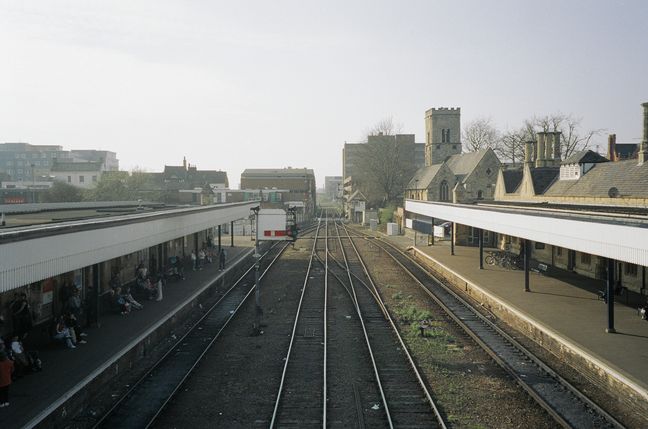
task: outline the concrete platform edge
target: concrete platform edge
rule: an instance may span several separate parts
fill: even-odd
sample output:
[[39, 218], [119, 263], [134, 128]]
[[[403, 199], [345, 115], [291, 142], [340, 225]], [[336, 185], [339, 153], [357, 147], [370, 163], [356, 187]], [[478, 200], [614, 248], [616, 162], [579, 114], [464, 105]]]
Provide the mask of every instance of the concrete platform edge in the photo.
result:
[[[414, 247], [407, 247], [415, 251], [415, 255], [421, 255], [437, 266], [439, 270], [448, 273], [466, 284], [464, 285], [455, 284], [452, 278], [443, 276], [461, 290], [469, 286], [484, 298], [502, 308], [512, 315], [517, 321], [516, 325], [521, 326], [527, 334], [530, 334], [531, 338], [542, 347], [547, 348], [545, 343], [548, 338], [558, 344], [561, 352], [567, 352], [578, 357], [573, 363], [585, 363], [589, 369], [590, 374], [598, 380], [611, 387], [620, 387], [641, 402], [642, 408], [648, 409], [648, 390], [622, 374], [610, 365], [587, 352], [571, 341], [563, 337], [555, 331], [526, 315], [509, 303], [494, 295], [437, 260]], [[540, 343], [533, 331], [538, 331], [544, 335]], [[551, 347], [549, 351], [556, 352]]]

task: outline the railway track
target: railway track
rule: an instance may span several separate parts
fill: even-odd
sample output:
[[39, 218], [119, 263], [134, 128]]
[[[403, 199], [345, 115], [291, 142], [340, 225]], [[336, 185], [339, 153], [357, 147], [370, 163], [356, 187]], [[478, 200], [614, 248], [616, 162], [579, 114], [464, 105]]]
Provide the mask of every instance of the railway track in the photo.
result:
[[326, 316], [325, 312], [326, 300], [326, 268], [321, 269], [313, 264], [321, 230], [321, 220], [316, 229], [307, 270], [304, 279], [290, 339], [270, 424], [270, 428], [279, 427], [326, 427], [326, 384], [325, 380], [326, 354]]
[[341, 271], [340, 276], [346, 275], [351, 293], [354, 298], [358, 314], [361, 320], [365, 339], [371, 358], [376, 376], [376, 380], [383, 401], [388, 427], [429, 428], [446, 428], [445, 423], [428, 389], [404, 343], [379, 294], [363, 260], [345, 228], [343, 226], [344, 236], [340, 233], [340, 229], [336, 222], [335, 229], [342, 263], [336, 266]]
[[[254, 267], [252, 266], [243, 273], [239, 278], [185, 335], [177, 341], [175, 345], [142, 377], [126, 392], [122, 395], [95, 425], [95, 428], [111, 427], [128, 428], [144, 428], [149, 427], [197, 365], [241, 306], [254, 291]], [[261, 276], [262, 279], [288, 245], [274, 246], [261, 257], [268, 262]]]
[[[324, 217], [316, 233], [297, 311], [270, 427], [388, 427], [433, 428], [445, 426], [426, 388], [382, 304], [367, 282], [354, 282], [351, 273], [354, 268], [360, 270], [362, 265], [358, 257], [349, 257], [336, 226], [329, 228], [328, 218]], [[344, 264], [330, 264], [334, 252]], [[321, 269], [316, 265], [315, 261], [320, 262]], [[333, 239], [334, 246], [328, 246]]]
[[489, 320], [451, 289], [436, 279], [422, 266], [386, 240], [377, 239], [371, 241], [394, 260], [430, 297], [438, 306], [503, 368], [515, 379], [517, 383], [563, 427], [576, 428], [623, 428], [622, 424], [589, 399], [577, 389], [557, 374], [514, 339]]

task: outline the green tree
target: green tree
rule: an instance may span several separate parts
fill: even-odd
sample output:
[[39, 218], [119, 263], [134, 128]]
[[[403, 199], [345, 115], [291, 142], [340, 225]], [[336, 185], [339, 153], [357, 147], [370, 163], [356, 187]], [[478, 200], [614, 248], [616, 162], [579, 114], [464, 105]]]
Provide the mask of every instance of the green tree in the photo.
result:
[[128, 173], [124, 172], [123, 174], [103, 174], [97, 184], [96, 187], [88, 192], [88, 199], [95, 201], [127, 201], [131, 200], [131, 194], [127, 186], [126, 182], [128, 178]]
[[78, 202], [83, 200], [83, 190], [77, 187], [67, 183], [59, 181], [54, 181], [52, 187], [43, 194], [43, 202]]

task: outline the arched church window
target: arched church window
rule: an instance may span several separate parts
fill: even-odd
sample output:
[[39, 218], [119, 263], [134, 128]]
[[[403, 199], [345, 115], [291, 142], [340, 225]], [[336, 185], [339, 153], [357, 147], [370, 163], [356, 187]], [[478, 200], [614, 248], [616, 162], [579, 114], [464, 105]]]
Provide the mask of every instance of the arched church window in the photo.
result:
[[449, 189], [448, 184], [446, 180], [443, 180], [440, 185], [440, 189], [439, 198], [440, 201], [449, 201]]

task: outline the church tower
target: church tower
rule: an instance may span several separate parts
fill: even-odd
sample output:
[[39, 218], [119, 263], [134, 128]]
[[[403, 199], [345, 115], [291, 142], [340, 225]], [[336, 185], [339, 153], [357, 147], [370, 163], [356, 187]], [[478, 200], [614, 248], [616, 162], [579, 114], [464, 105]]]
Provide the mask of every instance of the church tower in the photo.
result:
[[426, 111], [425, 118], [426, 137], [425, 150], [425, 162], [427, 166], [443, 163], [448, 157], [462, 153], [460, 119], [460, 108], [432, 108]]

